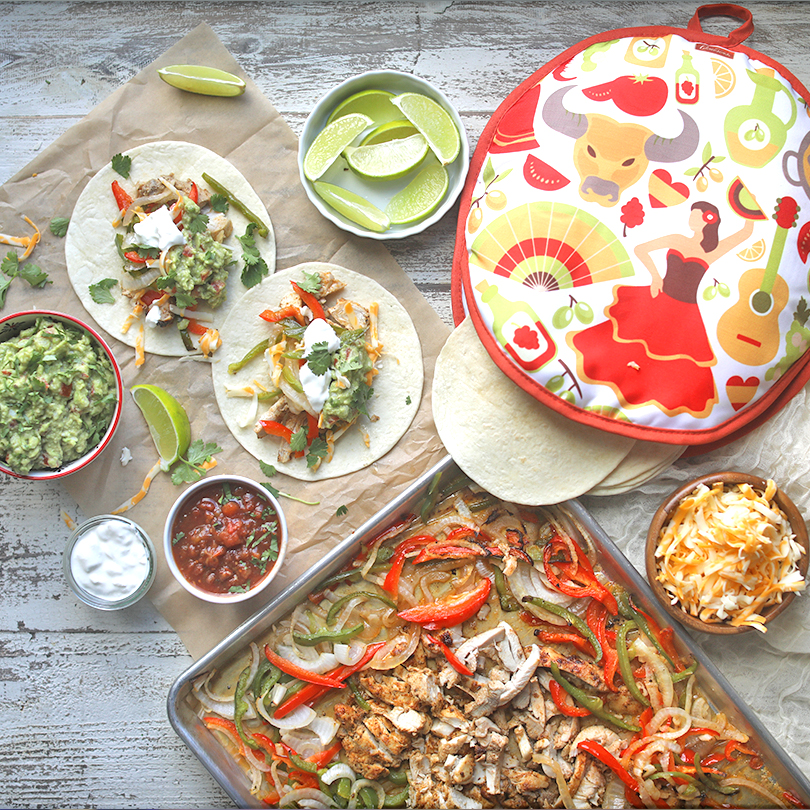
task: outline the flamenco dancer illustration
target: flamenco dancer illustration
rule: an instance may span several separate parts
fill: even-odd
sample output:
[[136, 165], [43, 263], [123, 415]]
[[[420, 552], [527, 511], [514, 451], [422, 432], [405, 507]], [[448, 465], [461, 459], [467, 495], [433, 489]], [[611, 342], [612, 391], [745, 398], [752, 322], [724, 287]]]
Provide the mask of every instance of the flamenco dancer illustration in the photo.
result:
[[[719, 399], [711, 367], [717, 363], [697, 303], [697, 292], [700, 281], [711, 264], [750, 237], [755, 224], [749, 219], [738, 232], [719, 240], [720, 216], [717, 207], [701, 200], [691, 206], [688, 222], [692, 235], [669, 234], [637, 246], [634, 252], [651, 274], [650, 286], [615, 286], [613, 302], [605, 309], [607, 320], [581, 331], [568, 334], [567, 341], [577, 354], [577, 368], [580, 379], [595, 384], [607, 385], [613, 390], [623, 407], [630, 408], [654, 404], [670, 417], [685, 412], [699, 419], [708, 415]], [[667, 250], [665, 271], [662, 275], [650, 254], [659, 250]]]

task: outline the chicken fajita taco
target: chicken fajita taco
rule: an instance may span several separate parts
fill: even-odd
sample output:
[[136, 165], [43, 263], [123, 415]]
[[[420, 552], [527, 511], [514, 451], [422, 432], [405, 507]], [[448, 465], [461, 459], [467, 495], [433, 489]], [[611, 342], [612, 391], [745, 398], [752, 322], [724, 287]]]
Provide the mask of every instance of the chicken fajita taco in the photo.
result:
[[223, 346], [212, 367], [217, 400], [224, 419], [236, 439], [256, 458], [293, 477], [303, 480], [332, 478], [364, 468], [386, 454], [406, 432], [420, 405], [424, 372], [419, 338], [407, 311], [391, 293], [370, 278], [333, 264], [307, 263], [272, 275], [247, 293], [221, 327]]
[[246, 290], [275, 269], [275, 239], [267, 210], [247, 180], [229, 161], [199, 145], [176, 141], [159, 141], [138, 146], [115, 157], [90, 180], [77, 201], [68, 230], [65, 247], [68, 275], [80, 300], [97, 323], [111, 334], [136, 349], [139, 364], [145, 352], [178, 357], [199, 350], [208, 355], [220, 346], [218, 328]]

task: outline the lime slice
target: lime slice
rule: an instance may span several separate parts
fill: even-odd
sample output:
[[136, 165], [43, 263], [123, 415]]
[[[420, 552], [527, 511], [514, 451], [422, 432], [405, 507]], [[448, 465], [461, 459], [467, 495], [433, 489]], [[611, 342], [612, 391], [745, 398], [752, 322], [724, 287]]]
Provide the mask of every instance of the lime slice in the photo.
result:
[[393, 120], [399, 117], [399, 112], [391, 103], [394, 94], [383, 90], [371, 89], [353, 94], [339, 104], [330, 115], [327, 124], [349, 114], [358, 113], [368, 116], [375, 123], [382, 123]]
[[187, 451], [190, 443], [190, 425], [188, 417], [181, 404], [171, 395], [163, 389], [152, 384], [137, 384], [131, 387], [132, 397], [145, 418], [157, 450], [161, 459], [163, 469], [167, 469]]
[[360, 146], [380, 143], [408, 137], [419, 132], [410, 122], [405, 119], [396, 119], [379, 125], [361, 141]]
[[385, 180], [399, 177], [405, 174], [422, 162], [428, 152], [428, 143], [422, 135], [418, 133], [409, 137], [371, 145], [347, 148], [344, 154], [350, 168], [363, 177], [372, 180]]
[[355, 193], [332, 184], [321, 181], [313, 183], [316, 192], [333, 208], [348, 219], [371, 231], [382, 233], [390, 227], [390, 220], [386, 214], [367, 200]]
[[313, 141], [304, 158], [304, 176], [311, 181], [317, 180], [334, 162], [341, 153], [373, 122], [369, 117], [361, 114], [349, 114], [334, 121], [323, 129]]
[[205, 95], [229, 97], [240, 95], [245, 92], [245, 82], [240, 78], [228, 72], [207, 66], [197, 65], [174, 65], [158, 69], [158, 74], [162, 80], [174, 87], [187, 91]]
[[403, 189], [392, 198], [386, 207], [385, 212], [393, 224], [405, 224], [420, 221], [433, 212], [439, 205], [446, 193], [449, 183], [448, 173], [444, 166], [435, 163], [420, 171], [418, 175]]
[[461, 141], [459, 132], [451, 116], [440, 104], [426, 96], [414, 93], [404, 93], [393, 98], [390, 102], [398, 107], [402, 113], [424, 136], [433, 152], [442, 164], [446, 165], [452, 162], [459, 154]]

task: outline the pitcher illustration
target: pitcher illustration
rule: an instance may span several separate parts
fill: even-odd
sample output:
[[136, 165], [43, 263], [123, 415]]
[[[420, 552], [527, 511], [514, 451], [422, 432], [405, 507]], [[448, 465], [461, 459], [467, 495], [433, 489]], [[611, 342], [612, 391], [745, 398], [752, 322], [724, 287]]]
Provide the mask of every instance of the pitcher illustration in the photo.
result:
[[[787, 133], [796, 121], [797, 107], [792, 92], [777, 78], [772, 68], [760, 68], [755, 71], [747, 70], [748, 75], [755, 85], [753, 98], [750, 104], [737, 106], [729, 111], [724, 122], [726, 142], [730, 157], [738, 164], [753, 168], [762, 168], [779, 153], [785, 145]], [[783, 121], [773, 110], [779, 92], [785, 93], [790, 105], [790, 114], [787, 121]]]

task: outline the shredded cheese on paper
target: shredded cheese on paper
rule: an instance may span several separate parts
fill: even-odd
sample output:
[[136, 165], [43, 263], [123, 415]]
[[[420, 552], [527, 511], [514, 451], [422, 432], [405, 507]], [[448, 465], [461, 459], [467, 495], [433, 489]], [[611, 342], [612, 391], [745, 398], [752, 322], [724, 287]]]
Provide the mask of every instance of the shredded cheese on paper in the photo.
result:
[[655, 554], [659, 571], [656, 578], [669, 594], [673, 605], [679, 603], [689, 614], [707, 622], [727, 621], [733, 626], [751, 626], [765, 633], [763, 608], [782, 601], [783, 594], [803, 590], [806, 584], [798, 569], [798, 563], [804, 550], [796, 540], [786, 516], [773, 501], [777, 486], [769, 479], [765, 493], [759, 493], [746, 483], [727, 489], [721, 481], [710, 487], [701, 485], [682, 501], [661, 534]]

